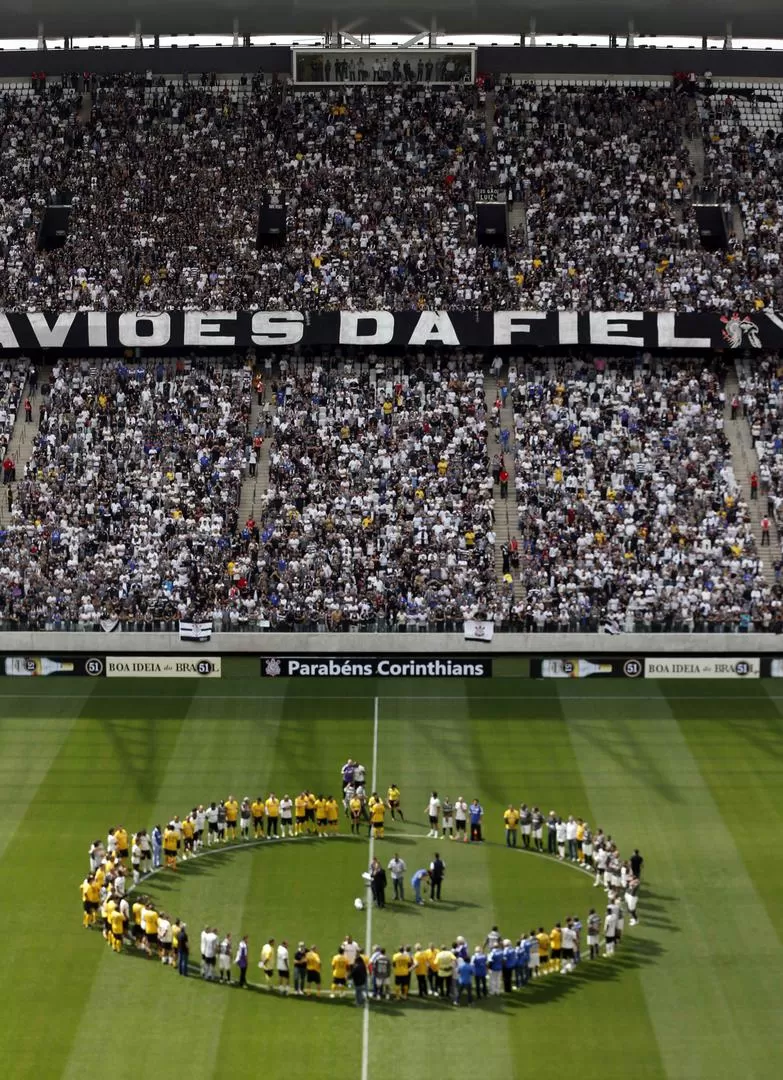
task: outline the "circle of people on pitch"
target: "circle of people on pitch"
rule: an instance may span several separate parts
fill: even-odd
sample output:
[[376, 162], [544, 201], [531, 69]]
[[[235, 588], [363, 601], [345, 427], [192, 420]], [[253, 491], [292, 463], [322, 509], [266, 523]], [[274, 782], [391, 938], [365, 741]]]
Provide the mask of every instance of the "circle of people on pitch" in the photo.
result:
[[[581, 960], [583, 929], [590, 960], [598, 957], [603, 934], [606, 957], [612, 957], [623, 932], [626, 909], [632, 926], [638, 922], [637, 906], [643, 859], [637, 849], [629, 860], [622, 860], [612, 837], [571, 815], [566, 820], [552, 811], [545, 817], [538, 807], [509, 805], [502, 816], [508, 847], [516, 847], [519, 830], [524, 848], [544, 853], [543, 830], [547, 830], [547, 853], [572, 862], [594, 876], [594, 887], [602, 886], [609, 897], [604, 918], [592, 907], [584, 925], [577, 916], [570, 916], [547, 932], [543, 926], [521, 935], [515, 943], [493, 926], [485, 941], [471, 952], [464, 937], [458, 936], [451, 947], [402, 945], [392, 956], [376, 944], [367, 956], [349, 934], [331, 959], [331, 999], [352, 992], [356, 1004], [390, 998], [393, 978], [394, 999], [406, 999], [415, 976], [419, 997], [447, 999], [456, 1005], [484, 997], [521, 989], [529, 981], [554, 972], [569, 974]], [[130, 945], [189, 976], [191, 946], [187, 923], [161, 910], [147, 894], [130, 895], [146, 876], [164, 865], [175, 870], [180, 846], [185, 860], [214, 845], [251, 839], [250, 834], [280, 839], [288, 826], [288, 836], [330, 834], [338, 825], [337, 800], [303, 791], [293, 801], [287, 796], [237, 800], [231, 795], [223, 802], [197, 806], [181, 822], [176, 815], [162, 833], [158, 825], [149, 834], [144, 828], [131, 836], [123, 825], [109, 828], [105, 845], [98, 839], [89, 848], [90, 871], [81, 884], [84, 928], [101, 925], [104, 938], [114, 952]], [[287, 941], [266, 940], [258, 964], [264, 975], [263, 987], [286, 994], [321, 996], [321, 960], [317, 946], [299, 942], [292, 964]], [[249, 937], [244, 934], [234, 946], [230, 932], [221, 937], [217, 927], [205, 926], [200, 935], [201, 978], [231, 983], [232, 962], [238, 971], [237, 986], [248, 987]], [[434, 790], [426, 805], [431, 836], [455, 839], [454, 822], [460, 801], [441, 800]], [[341, 770], [346, 811], [353, 818], [365, 769], [350, 757]], [[439, 895], [442, 875], [422, 870], [411, 879], [420, 904], [422, 883], [430, 879], [432, 899]], [[395, 898], [404, 899], [402, 883], [405, 865], [396, 853], [389, 865], [395, 882]], [[482, 809], [475, 799], [470, 808], [471, 840], [481, 841]], [[391, 785], [388, 805], [402, 817], [399, 787]], [[132, 868], [132, 883], [127, 882], [127, 861]]]

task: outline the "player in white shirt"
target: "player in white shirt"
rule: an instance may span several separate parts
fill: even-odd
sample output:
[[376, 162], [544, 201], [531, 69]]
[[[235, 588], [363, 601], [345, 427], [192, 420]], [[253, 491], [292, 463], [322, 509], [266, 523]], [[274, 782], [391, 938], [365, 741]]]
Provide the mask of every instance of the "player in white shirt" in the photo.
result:
[[289, 994], [290, 972], [290, 963], [287, 943], [284, 939], [277, 947], [276, 963], [278, 976], [278, 988], [282, 994]]
[[587, 920], [587, 942], [589, 949], [590, 960], [598, 957], [599, 953], [600, 917], [593, 907], [591, 908]]
[[232, 951], [231, 934], [227, 933], [223, 940], [219, 943], [218, 948], [217, 956], [218, 978], [220, 982], [224, 982], [224, 976], [226, 982], [230, 984], [231, 961]]
[[113, 889], [115, 896], [122, 898], [125, 895], [126, 881], [124, 868], [119, 864], [115, 875]]
[[356, 763], [354, 769], [353, 781], [357, 787], [365, 785], [366, 773], [365, 767], [361, 763]]
[[441, 803], [438, 797], [437, 791], [433, 791], [431, 796], [428, 801], [426, 811], [428, 815], [430, 828], [427, 836], [437, 838]]
[[468, 805], [463, 797], [459, 796], [455, 802], [454, 806], [457, 840], [461, 837], [467, 843], [467, 827]]
[[594, 888], [603, 884], [604, 876], [608, 860], [608, 853], [604, 845], [596, 848], [595, 857], [595, 862], [596, 874], [594, 882]]
[[105, 847], [105, 851], [107, 855], [112, 855], [116, 852], [117, 846], [114, 830], [113, 828], [109, 830]]
[[629, 921], [631, 926], [635, 926], [638, 922], [637, 913], [639, 879], [631, 876], [628, 881], [625, 894], [625, 903], [629, 913]]
[[356, 959], [359, 950], [356, 942], [352, 939], [351, 935], [348, 935], [342, 944], [343, 951], [348, 961], [350, 967], [352, 967]]
[[559, 817], [556, 824], [556, 835], [558, 851], [558, 860], [563, 861], [565, 857], [565, 849], [567, 833], [567, 825]]
[[138, 841], [138, 836], [134, 836], [131, 849], [131, 865], [133, 877], [133, 884], [136, 885], [140, 882], [141, 871], [142, 851]]
[[206, 817], [203, 805], [199, 805], [194, 811], [192, 815], [194, 826], [194, 852], [198, 851], [202, 847], [204, 842], [203, 838], [206, 821]]
[[165, 913], [161, 912], [158, 921], [158, 940], [159, 956], [162, 964], [171, 964], [171, 952], [172, 934], [171, 923]]
[[577, 827], [577, 823], [573, 816], [569, 816], [566, 826], [566, 839], [568, 847], [568, 857], [569, 861], [576, 861], [577, 855], [576, 847]]
[[216, 804], [212, 802], [205, 812], [207, 828], [206, 844], [209, 846], [213, 843], [217, 842], [218, 838], [217, 824], [218, 820], [218, 812]]
[[151, 851], [151, 843], [149, 835], [146, 830], [141, 830], [138, 836], [138, 842], [141, 849], [141, 869], [142, 875], [150, 872], [152, 856]]
[[219, 942], [218, 934], [215, 928], [206, 931], [203, 941], [203, 945], [206, 971], [205, 978], [208, 980], [214, 980], [215, 974], [215, 965]]
[[284, 836], [287, 828], [289, 837], [294, 837], [293, 816], [293, 801], [286, 793], [280, 801], [279, 807], [281, 836]]
[[206, 978], [207, 967], [206, 960], [206, 938], [210, 928], [206, 927], [202, 931], [200, 937], [201, 969], [201, 977]]
[[561, 941], [561, 955], [562, 959], [561, 968], [561, 972], [566, 973], [574, 970], [574, 953], [576, 942], [576, 933], [572, 926], [568, 923], [562, 928]]
[[615, 937], [617, 924], [617, 920], [613, 910], [608, 907], [604, 922], [605, 950], [604, 957], [613, 957], [615, 948]]

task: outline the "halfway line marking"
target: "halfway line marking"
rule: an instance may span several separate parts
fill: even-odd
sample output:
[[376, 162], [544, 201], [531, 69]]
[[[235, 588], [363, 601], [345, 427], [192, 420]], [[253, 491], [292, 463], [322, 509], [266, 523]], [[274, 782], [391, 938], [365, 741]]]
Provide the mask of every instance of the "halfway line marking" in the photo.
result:
[[[369, 985], [364, 1004], [362, 1039], [361, 1074], [361, 1080], [368, 1080], [369, 1074]], [[374, 698], [373, 723], [373, 739], [371, 792], [376, 790], [377, 780], [378, 736], [379, 720], [379, 698], [376, 694]], [[371, 898], [368, 898], [365, 931], [365, 943], [366, 955], [370, 955], [371, 947], [373, 903]], [[375, 830], [371, 825], [369, 847], [370, 865], [373, 861], [375, 846]]]

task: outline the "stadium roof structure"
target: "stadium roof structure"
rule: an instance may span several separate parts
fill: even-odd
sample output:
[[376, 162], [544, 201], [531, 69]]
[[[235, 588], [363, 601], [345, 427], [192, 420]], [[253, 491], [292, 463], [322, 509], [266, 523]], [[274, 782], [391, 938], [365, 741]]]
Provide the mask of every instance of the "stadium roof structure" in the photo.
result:
[[434, 25], [448, 34], [492, 33], [523, 34], [529, 32], [533, 18], [537, 34], [623, 34], [632, 22], [635, 33], [723, 37], [729, 23], [734, 37], [783, 38], [783, 4], [778, 0], [747, 0], [739, 5], [733, 0], [560, 0], [310, 0], [128, 0], [120, 4], [108, 4], [103, 0], [82, 0], [78, 5], [57, 0], [0, 0], [1, 37], [37, 37], [42, 26], [46, 36], [133, 34], [138, 29], [145, 34], [200, 34], [231, 33], [236, 19], [241, 34], [316, 34], [323, 31], [345, 30], [354, 34], [397, 33], [407, 38]]

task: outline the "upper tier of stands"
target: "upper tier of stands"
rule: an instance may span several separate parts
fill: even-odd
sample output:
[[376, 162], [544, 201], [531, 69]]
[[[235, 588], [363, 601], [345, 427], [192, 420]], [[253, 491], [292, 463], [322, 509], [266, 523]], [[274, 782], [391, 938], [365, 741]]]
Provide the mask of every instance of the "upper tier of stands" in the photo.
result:
[[[128, 76], [97, 88], [77, 112], [77, 91], [49, 83], [44, 91], [9, 87], [0, 93], [0, 305], [6, 309], [302, 308], [307, 309], [523, 308], [729, 310], [781, 304], [778, 186], [781, 90], [772, 83], [756, 90], [733, 84], [698, 102], [681, 88], [643, 80], [606, 84], [589, 79], [509, 83], [488, 99], [478, 87], [376, 86], [297, 91], [259, 81], [148, 85]], [[475, 248], [474, 197], [481, 187], [504, 190], [518, 209], [508, 252]], [[727, 253], [701, 250], [692, 207], [697, 186], [739, 203], [740, 217]], [[36, 227], [45, 203], [62, 186], [74, 192], [70, 239], [63, 250], [42, 256], [35, 252]], [[287, 193], [289, 241], [283, 251], [256, 251], [255, 237], [260, 193], [277, 185]], [[699, 144], [705, 151], [705, 177], [700, 177]]]

